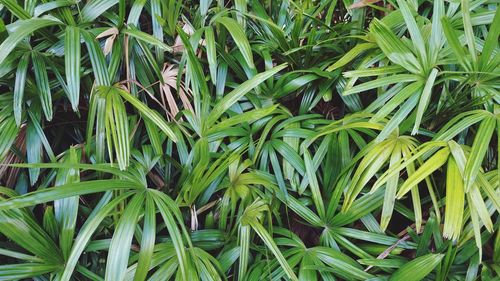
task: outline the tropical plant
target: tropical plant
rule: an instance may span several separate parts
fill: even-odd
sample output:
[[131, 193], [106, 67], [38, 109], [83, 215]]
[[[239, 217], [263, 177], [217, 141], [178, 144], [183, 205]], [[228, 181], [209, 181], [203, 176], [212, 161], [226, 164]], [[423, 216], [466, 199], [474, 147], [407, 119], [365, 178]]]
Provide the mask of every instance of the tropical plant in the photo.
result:
[[279, 1], [78, 0], [0, 0], [0, 280], [443, 280], [497, 280], [500, 276], [500, 174], [499, 170], [500, 90], [500, 13], [497, 0]]

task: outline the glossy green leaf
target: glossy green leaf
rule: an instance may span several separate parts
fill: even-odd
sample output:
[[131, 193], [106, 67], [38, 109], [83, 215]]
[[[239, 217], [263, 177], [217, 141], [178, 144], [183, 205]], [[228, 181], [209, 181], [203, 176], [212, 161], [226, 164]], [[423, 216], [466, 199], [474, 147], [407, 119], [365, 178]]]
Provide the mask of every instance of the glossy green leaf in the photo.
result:
[[399, 280], [418, 281], [423, 279], [439, 264], [442, 259], [444, 255], [440, 254], [429, 254], [417, 258], [407, 263], [397, 270], [390, 278], [390, 280]]
[[65, 32], [65, 66], [67, 83], [69, 91], [69, 95], [68, 97], [71, 103], [73, 110], [76, 111], [78, 110], [79, 99], [80, 95], [80, 83], [81, 49], [81, 43], [80, 32], [78, 27], [68, 26]]

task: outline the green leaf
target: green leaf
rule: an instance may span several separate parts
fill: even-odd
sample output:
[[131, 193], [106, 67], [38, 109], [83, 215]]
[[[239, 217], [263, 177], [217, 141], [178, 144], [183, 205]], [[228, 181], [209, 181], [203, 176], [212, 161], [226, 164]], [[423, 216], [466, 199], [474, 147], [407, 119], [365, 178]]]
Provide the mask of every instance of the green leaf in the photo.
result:
[[75, 0], [57, 0], [55, 1], [49, 2], [42, 4], [36, 6], [34, 12], [34, 16], [37, 17], [52, 10], [64, 7], [68, 7], [77, 3], [76, 2]]
[[209, 65], [209, 69], [211, 78], [213, 85], [216, 85], [217, 71], [216, 45], [215, 40], [214, 32], [212, 28], [210, 27], [206, 27], [205, 31], [206, 49], [207, 54], [207, 58]]
[[[380, 227], [384, 232], [388, 225], [391, 218], [394, 207], [396, 193], [399, 181], [399, 177], [396, 173], [395, 175], [388, 179], [384, 196], [384, 201], [381, 216], [380, 223]], [[393, 167], [399, 163], [401, 158], [401, 145], [398, 141], [391, 154], [390, 162], [389, 167]]]
[[[6, 210], [0, 211], [0, 216], [3, 220], [0, 220], [0, 232], [7, 238], [34, 255], [48, 263], [53, 264], [60, 264], [62, 260], [61, 254], [57, 246], [47, 232], [42, 229], [31, 214], [29, 214], [26, 210], [14, 209], [10, 209]], [[2, 198], [0, 203], [8, 202]]]
[[33, 18], [31, 19], [21, 20], [16, 22], [16, 30], [9, 35], [0, 45], [0, 64], [4, 62], [8, 55], [11, 54], [15, 47], [25, 38], [30, 34], [36, 31], [45, 27], [61, 24], [61, 22], [56, 20], [53, 18]]
[[407, 0], [397, 0], [400, 10], [405, 22], [411, 37], [413, 43], [421, 59], [422, 65], [427, 65], [427, 51], [425, 47], [425, 42], [419, 28], [411, 11], [407, 3]]
[[91, 62], [96, 82], [96, 86], [110, 86], [110, 79], [104, 55], [97, 41], [94, 36], [90, 32], [82, 31], [81, 33], [86, 44]]
[[255, 221], [251, 221], [250, 224], [252, 228], [263, 241], [275, 257], [288, 277], [292, 280], [298, 281], [298, 279], [290, 266], [277, 246], [269, 233], [265, 229], [261, 224]]
[[81, 11], [80, 16], [80, 21], [83, 23], [91, 22], [92, 21], [99, 17], [99, 16], [118, 3], [118, 0], [92, 0], [88, 2], [87, 2]]
[[74, 112], [78, 111], [78, 107], [80, 94], [80, 80], [81, 50], [80, 31], [78, 27], [68, 26], [67, 25], [65, 33], [65, 67], [69, 98]]
[[163, 131], [171, 140], [175, 142], [177, 141], [177, 137], [170, 127], [167, 123], [162, 116], [152, 109], [147, 106], [138, 99], [126, 91], [118, 88], [115, 89], [121, 96], [124, 99], [133, 105], [143, 116], [147, 118], [151, 121]]
[[452, 26], [452, 25], [447, 17], [443, 17], [441, 20], [443, 28], [444, 33], [447, 40], [448, 45], [452, 50], [455, 56], [455, 57], [462, 66], [463, 67], [467, 70], [471, 70], [469, 64], [466, 59], [467, 57], [459, 40], [459, 38]]
[[128, 28], [123, 30], [123, 33], [142, 41], [153, 46], [155, 46], [163, 50], [170, 52], [172, 52], [172, 48], [153, 36], [139, 30], [134, 27], [130, 27]]
[[445, 219], [443, 233], [443, 237], [457, 241], [461, 234], [464, 206], [464, 199], [465, 197], [463, 180], [461, 174], [453, 157], [451, 157], [448, 161], [446, 180], [446, 202]]
[[[60, 229], [59, 242], [64, 259], [68, 257], [72, 246], [76, 225], [80, 197], [76, 196], [54, 201], [54, 207], [55, 217], [58, 223]], [[67, 168], [69, 169], [60, 169], [56, 177], [56, 186], [79, 182], [80, 180], [80, 174], [78, 169]], [[64, 159], [63, 163], [71, 164], [80, 162], [78, 153], [75, 148], [70, 148], [68, 155]]]
[[188, 280], [188, 270], [189, 266], [187, 260], [184, 243], [182, 238], [181, 233], [177, 225], [175, 220], [179, 218], [180, 214], [175, 214], [175, 212], [179, 213], [178, 209], [177, 211], [173, 209], [178, 207], [173, 200], [163, 193], [156, 191], [152, 191], [152, 196], [168, 230], [170, 237], [175, 248], [175, 250], [180, 269], [181, 275], [181, 280]]
[[250, 91], [266, 80], [268, 79], [288, 66], [286, 64], [282, 64], [264, 72], [256, 75], [249, 80], [246, 81], [241, 84], [235, 89], [221, 99], [214, 107], [206, 120], [206, 125], [208, 128], [216, 122], [219, 118], [227, 110], [240, 99]]
[[435, 80], [438, 74], [438, 69], [434, 68], [429, 75], [421, 94], [419, 103], [416, 114], [416, 118], [412, 132], [412, 135], [415, 135], [420, 127], [421, 122], [425, 111], [430, 102]]
[[335, 273], [339, 275], [347, 280], [366, 280], [374, 276], [369, 273], [363, 271], [360, 265], [356, 263], [353, 259], [346, 255], [340, 252], [330, 248], [322, 247], [315, 247], [312, 251], [322, 262], [329, 266], [330, 269]]
[[145, 280], [151, 264], [155, 244], [156, 230], [156, 212], [153, 199], [148, 192], [146, 196], [145, 201], [144, 222], [143, 226], [142, 237], [140, 244], [141, 248], [140, 249], [137, 267], [134, 277], [134, 281]]
[[61, 265], [48, 264], [32, 263], [20, 263], [22, 264], [16, 263], [18, 264], [5, 264], [0, 266], [0, 280], [18, 280], [29, 279], [33, 277], [35, 278], [42, 275], [60, 270]]
[[325, 217], [325, 210], [323, 201], [319, 185], [316, 176], [315, 172], [316, 170], [313, 166], [313, 164], [309, 153], [306, 149], [304, 152], [304, 162], [306, 171], [306, 175], [309, 181], [309, 185], [311, 189], [312, 197], [313, 201], [315, 205], [320, 218]]
[[281, 154], [290, 165], [302, 175], [306, 174], [305, 166], [303, 160], [295, 150], [288, 144], [278, 139], [273, 139], [271, 142], [272, 146]]
[[477, 174], [480, 172], [481, 164], [488, 149], [488, 145], [490, 142], [494, 132], [497, 122], [496, 117], [492, 116], [483, 120], [480, 125], [473, 143], [471, 151], [464, 170], [465, 192], [469, 191], [476, 180]]
[[95, 180], [93, 181], [73, 183], [63, 185], [53, 188], [43, 189], [29, 193], [0, 202], [0, 210], [5, 210], [13, 208], [22, 208], [56, 200], [81, 195], [101, 192], [118, 189], [142, 189], [143, 187], [134, 182], [126, 180]]
[[376, 172], [380, 170], [390, 156], [394, 146], [395, 141], [390, 139], [379, 144], [374, 147], [370, 150], [359, 164], [354, 175], [350, 185], [346, 188], [345, 195], [344, 204], [341, 211], [347, 211], [351, 206], [354, 201], [361, 191], [362, 189], [375, 174]]
[[475, 65], [477, 61], [477, 57], [475, 43], [475, 38], [473, 30], [471, 21], [469, 5], [469, 1], [465, 0], [461, 0], [461, 8], [463, 23], [464, 30], [465, 32], [465, 37], [469, 51], [470, 57], [471, 57], [474, 64]]
[[107, 192], [102, 198], [97, 206], [93, 210], [80, 230], [74, 242], [73, 247], [69, 256], [65, 263], [64, 270], [61, 275], [60, 281], [69, 281], [77, 264], [91, 237], [101, 223], [117, 205], [134, 193], [128, 192], [117, 197], [111, 201], [110, 200], [112, 192]]
[[441, 20], [443, 18], [445, 11], [445, 7], [444, 0], [435, 0], [433, 6], [432, 25], [430, 43], [430, 50], [433, 57], [430, 60], [431, 63], [437, 60], [437, 57], [443, 45], [444, 41], [443, 34], [443, 30]]
[[124, 279], [128, 263], [130, 252], [130, 247], [139, 214], [141, 211], [144, 200], [144, 191], [135, 195], [128, 203], [119, 221], [118, 222], [110, 244], [106, 266], [105, 280], [122, 280]]
[[20, 19], [28, 19], [31, 17], [29, 13], [18, 4], [17, 1], [13, 0], [2, 0], [0, 3], [6, 7], [11, 13]]
[[[178, 28], [178, 32], [187, 53], [187, 68], [191, 70], [186, 73], [188, 79], [192, 84], [194, 111], [197, 118], [197, 123], [202, 124], [206, 121], [205, 118], [208, 113], [209, 107], [210, 106], [208, 92], [209, 94], [208, 86], [205, 80], [205, 76], [200, 62], [195, 54], [193, 47], [190, 40], [188, 39], [187, 35], [182, 29]], [[201, 134], [201, 130], [204, 128], [195, 128], [198, 134]]]
[[130, 150], [128, 120], [126, 110], [117, 88], [112, 87], [106, 91], [104, 89], [106, 101], [105, 113], [106, 115], [105, 119], [106, 135], [108, 146], [110, 158], [112, 157], [112, 146], [115, 151], [118, 164], [121, 170], [125, 170], [129, 166]]
[[34, 72], [37, 86], [39, 93], [40, 100], [45, 117], [47, 121], [51, 121], [53, 116], [52, 103], [52, 96], [47, 73], [47, 69], [45, 64], [44, 57], [41, 55], [33, 53], [32, 56]]
[[224, 120], [215, 125], [211, 127], [207, 134], [210, 136], [212, 134], [224, 134], [227, 130], [233, 126], [237, 125], [241, 125], [247, 123], [252, 123], [256, 121], [272, 114], [277, 109], [278, 105], [273, 105], [275, 106], [271, 106], [264, 108], [251, 110], [242, 114], [237, 115]]
[[247, 39], [245, 32], [239, 24], [234, 20], [228, 17], [218, 17], [215, 21], [225, 26], [233, 38], [234, 41], [238, 47], [244, 58], [246, 62], [251, 69], [255, 69], [255, 67], [251, 47]]
[[490, 26], [490, 31], [489, 29], [488, 34], [485, 40], [485, 43], [481, 54], [480, 61], [483, 66], [485, 66], [489, 61], [490, 63], [490, 58], [494, 51], [498, 46], [498, 39], [500, 35], [500, 10], [496, 9], [495, 15], [493, 20]]
[[378, 45], [382, 50], [385, 55], [394, 63], [400, 65], [410, 72], [415, 74], [420, 73], [422, 69], [421, 64], [414, 55], [408, 46], [397, 37], [385, 23], [375, 18], [371, 25], [370, 30], [373, 34]]
[[358, 85], [344, 91], [342, 95], [349, 95], [362, 92], [381, 87], [397, 83], [404, 82], [412, 82], [418, 80], [418, 76], [411, 74], [397, 74], [395, 75], [379, 78], [375, 80]]
[[244, 280], [247, 274], [248, 261], [249, 257], [250, 237], [250, 226], [246, 225], [240, 225], [239, 228], [239, 234], [238, 232], [239, 238], [239, 253], [238, 276], [238, 280]]
[[26, 76], [28, 67], [29, 59], [29, 53], [22, 56], [19, 62], [16, 72], [14, 89], [13, 96], [13, 107], [14, 115], [17, 126], [20, 126], [22, 119], [21, 121], [22, 116], [24, 100], [24, 94], [26, 82]]
[[420, 182], [429, 176], [435, 171], [441, 167], [448, 159], [450, 152], [449, 147], [444, 147], [427, 160], [416, 170], [414, 174], [409, 177], [403, 184], [400, 188], [397, 194], [397, 198], [400, 199], [409, 191], [414, 187]]
[[444, 255], [442, 254], [429, 254], [417, 258], [407, 263], [393, 273], [389, 280], [393, 280], [418, 281], [424, 279], [440, 262]]
[[333, 64], [329, 66], [326, 70], [327, 71], [334, 71], [334, 70], [344, 66], [353, 60], [363, 52], [364, 52], [373, 48], [377, 46], [376, 45], [372, 43], [360, 43], [350, 50], [343, 56]]

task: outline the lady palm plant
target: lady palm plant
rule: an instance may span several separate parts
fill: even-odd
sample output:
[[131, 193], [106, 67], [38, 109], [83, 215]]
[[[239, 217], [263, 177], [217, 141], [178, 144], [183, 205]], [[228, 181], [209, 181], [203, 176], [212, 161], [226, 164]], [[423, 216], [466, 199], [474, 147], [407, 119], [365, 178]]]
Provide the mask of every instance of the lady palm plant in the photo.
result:
[[494, 280], [500, 276], [500, 240], [498, 214], [500, 207], [498, 153], [500, 62], [499, 57], [500, 14], [497, 1], [294, 1], [142, 1], [108, 0], [72, 1], [0, 0], [0, 185], [0, 280], [13, 280], [325, 280]]

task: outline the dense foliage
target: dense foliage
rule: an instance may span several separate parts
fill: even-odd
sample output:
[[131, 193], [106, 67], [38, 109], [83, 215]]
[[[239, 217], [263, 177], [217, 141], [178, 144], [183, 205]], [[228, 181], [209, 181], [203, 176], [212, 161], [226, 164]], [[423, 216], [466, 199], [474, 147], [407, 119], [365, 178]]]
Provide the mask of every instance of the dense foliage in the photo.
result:
[[500, 119], [500, 12], [497, 0], [361, 0], [302, 0], [236, 0], [232, 1], [126, 0], [0, 0], [0, 185], [0, 280], [338, 280], [497, 280], [500, 275], [500, 194], [498, 162]]

